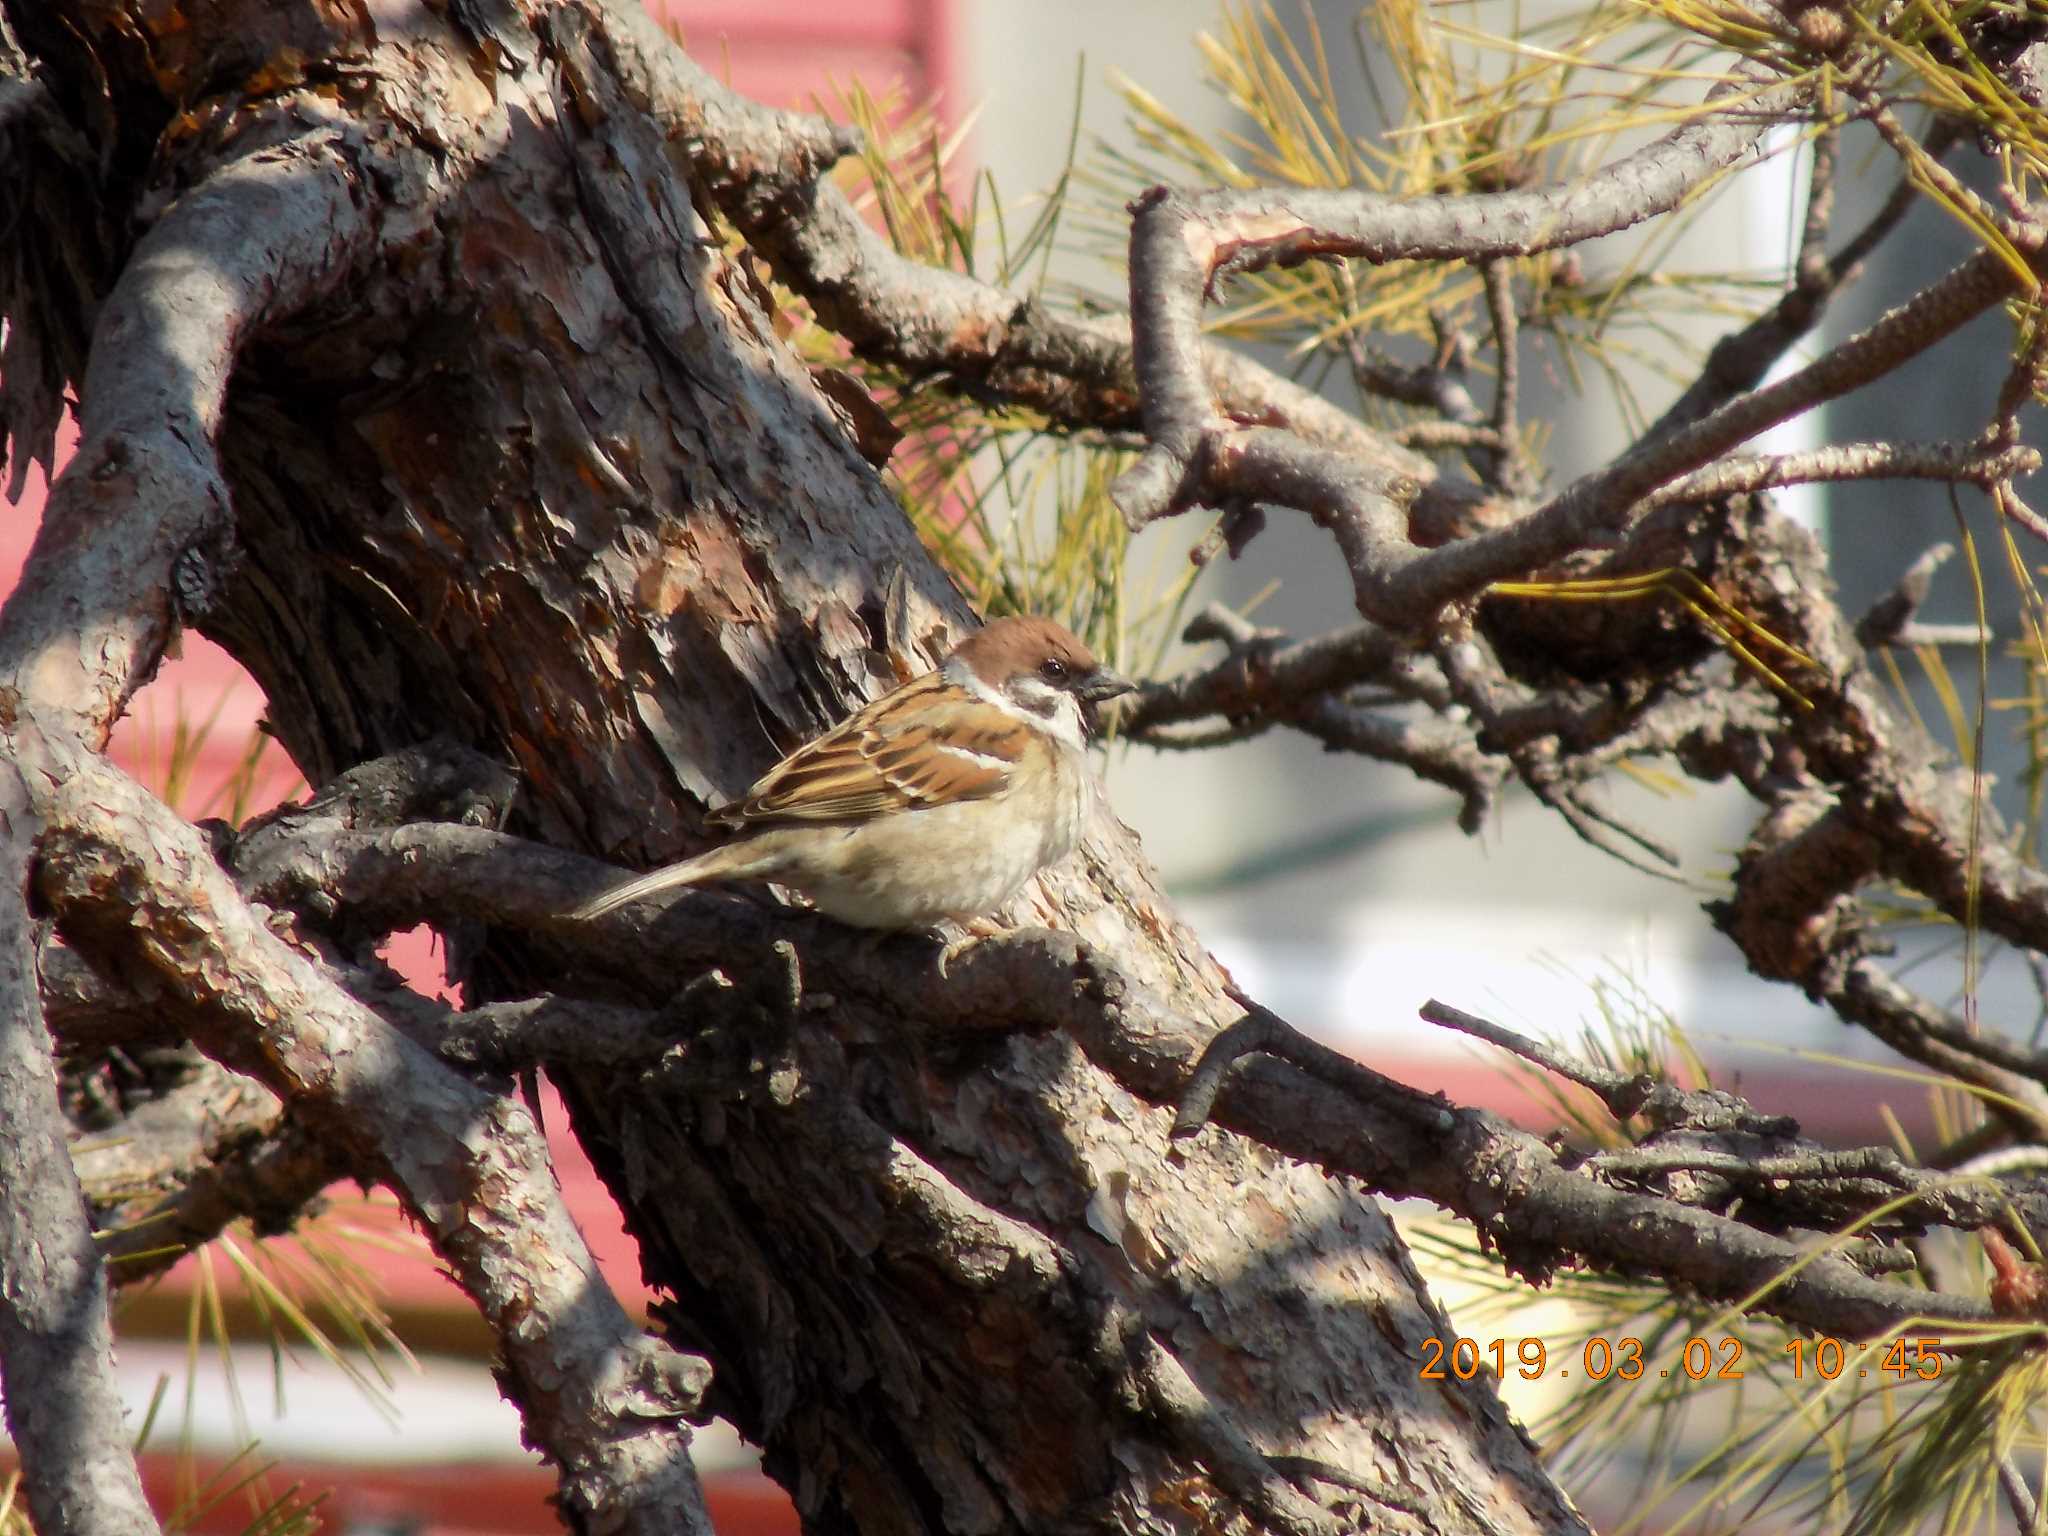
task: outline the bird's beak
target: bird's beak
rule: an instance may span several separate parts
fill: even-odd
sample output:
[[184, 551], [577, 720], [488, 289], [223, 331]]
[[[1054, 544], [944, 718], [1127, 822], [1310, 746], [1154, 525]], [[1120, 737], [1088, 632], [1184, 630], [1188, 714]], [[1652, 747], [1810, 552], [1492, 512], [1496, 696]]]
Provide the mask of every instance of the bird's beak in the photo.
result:
[[1076, 685], [1073, 691], [1084, 700], [1095, 703], [1136, 691], [1137, 686], [1133, 681], [1106, 667], [1100, 667]]

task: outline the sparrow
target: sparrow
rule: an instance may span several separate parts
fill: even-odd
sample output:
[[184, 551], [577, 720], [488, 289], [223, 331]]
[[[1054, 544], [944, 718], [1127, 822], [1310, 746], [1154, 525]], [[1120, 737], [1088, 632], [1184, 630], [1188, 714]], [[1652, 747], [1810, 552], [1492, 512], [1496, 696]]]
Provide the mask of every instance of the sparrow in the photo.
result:
[[992, 622], [954, 647], [937, 669], [900, 686], [778, 762], [737, 801], [708, 813], [706, 824], [730, 835], [720, 846], [614, 886], [571, 914], [585, 920], [674, 887], [733, 881], [770, 881], [801, 893], [823, 914], [853, 926], [902, 930], [985, 915], [1007, 903], [1035, 874], [1074, 851], [1096, 789], [1086, 757], [1087, 727], [1082, 705], [1130, 692], [1136, 685], [1100, 663], [1075, 635], [1044, 617], [1010, 617]]

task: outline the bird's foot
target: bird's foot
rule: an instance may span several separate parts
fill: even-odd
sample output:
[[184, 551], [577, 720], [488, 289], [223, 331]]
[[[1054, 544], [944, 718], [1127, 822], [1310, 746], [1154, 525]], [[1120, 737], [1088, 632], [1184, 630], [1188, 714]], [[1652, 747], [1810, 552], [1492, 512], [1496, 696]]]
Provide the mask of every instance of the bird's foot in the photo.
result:
[[955, 920], [956, 933], [950, 934], [943, 929], [932, 929], [934, 938], [943, 945], [939, 960], [939, 974], [944, 979], [948, 974], [949, 966], [955, 958], [986, 939], [994, 937], [1005, 931], [1004, 925], [993, 917], [977, 916]]

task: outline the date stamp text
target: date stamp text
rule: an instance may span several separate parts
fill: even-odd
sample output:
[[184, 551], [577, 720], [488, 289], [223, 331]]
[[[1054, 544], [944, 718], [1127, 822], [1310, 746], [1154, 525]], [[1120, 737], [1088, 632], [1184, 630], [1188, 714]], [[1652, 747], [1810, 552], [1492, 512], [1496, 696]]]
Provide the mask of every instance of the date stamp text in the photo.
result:
[[[1462, 1336], [1425, 1338], [1419, 1374], [1423, 1380], [1471, 1379], [1487, 1368], [1504, 1380], [1511, 1371], [1524, 1380], [1581, 1378], [1598, 1382], [1683, 1379], [1698, 1382], [1742, 1380], [1751, 1367], [1745, 1342], [1733, 1337], [1689, 1336], [1667, 1360], [1651, 1360], [1641, 1339], [1630, 1335], [1608, 1339], [1597, 1335], [1586, 1338], [1575, 1350], [1553, 1350], [1537, 1337], [1483, 1340]], [[1936, 1380], [1942, 1375], [1944, 1359], [1939, 1338], [1904, 1338], [1861, 1345], [1825, 1337], [1791, 1340], [1782, 1347], [1782, 1365], [1796, 1382], [1813, 1379], [1832, 1382], [1843, 1377]]]

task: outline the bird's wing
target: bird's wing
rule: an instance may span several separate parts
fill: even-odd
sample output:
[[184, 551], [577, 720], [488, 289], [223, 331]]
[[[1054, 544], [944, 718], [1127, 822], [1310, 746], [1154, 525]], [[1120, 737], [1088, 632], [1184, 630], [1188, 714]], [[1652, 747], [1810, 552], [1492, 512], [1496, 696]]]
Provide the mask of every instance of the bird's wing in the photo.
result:
[[707, 821], [729, 829], [751, 829], [778, 824], [864, 820], [874, 817], [1000, 794], [1032, 745], [1029, 726], [933, 673], [875, 701], [823, 736], [796, 750], [762, 777], [739, 801], [711, 813]]

